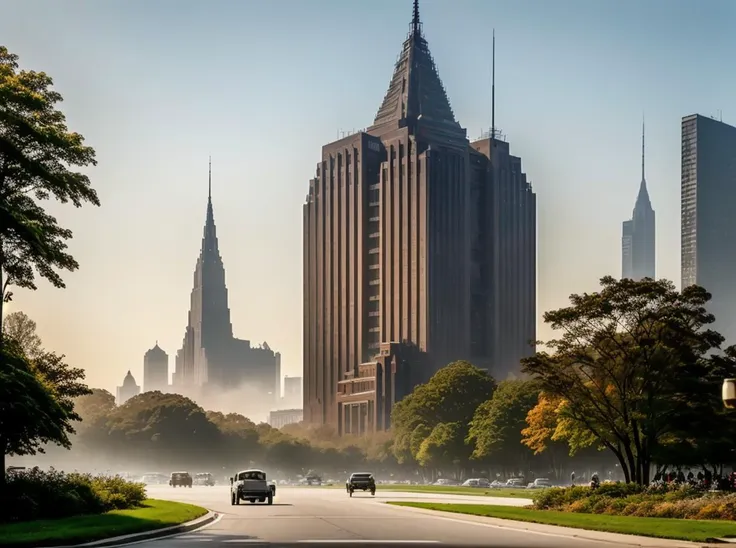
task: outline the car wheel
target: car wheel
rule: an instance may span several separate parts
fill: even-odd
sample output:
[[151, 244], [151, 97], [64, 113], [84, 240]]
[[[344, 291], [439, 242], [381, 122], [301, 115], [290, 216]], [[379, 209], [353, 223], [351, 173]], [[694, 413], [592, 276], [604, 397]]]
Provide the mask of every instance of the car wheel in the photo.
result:
[[273, 503], [273, 496], [271, 495], [268, 496], [268, 502], [267, 500], [268, 505], [272, 505]]
[[231, 495], [231, 505], [235, 505], [236, 504], [235, 500], [235, 496], [232, 492]]

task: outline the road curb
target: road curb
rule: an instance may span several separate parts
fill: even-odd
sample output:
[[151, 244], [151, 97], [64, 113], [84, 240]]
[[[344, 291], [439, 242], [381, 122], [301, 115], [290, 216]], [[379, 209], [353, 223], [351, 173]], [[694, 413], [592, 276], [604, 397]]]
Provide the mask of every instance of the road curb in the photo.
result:
[[[101, 548], [110, 546], [121, 545], [153, 539], [189, 532], [198, 529], [215, 521], [221, 514], [209, 510], [208, 513], [194, 520], [177, 525], [147, 531], [143, 532], [124, 535], [81, 544], [62, 546], [47, 546], [39, 545], [39, 548]], [[7, 548], [14, 548], [13, 545], [3, 545]], [[23, 548], [29, 548], [27, 544]]]

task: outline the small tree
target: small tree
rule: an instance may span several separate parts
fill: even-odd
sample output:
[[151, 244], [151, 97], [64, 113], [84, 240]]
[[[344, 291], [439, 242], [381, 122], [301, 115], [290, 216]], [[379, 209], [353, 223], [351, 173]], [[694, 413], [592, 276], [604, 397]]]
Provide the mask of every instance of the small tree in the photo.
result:
[[41, 340], [37, 333], [37, 326], [35, 321], [30, 318], [22, 311], [17, 311], [11, 313], [6, 316], [2, 324], [3, 336], [15, 341], [26, 356], [33, 357], [39, 354], [41, 350]]

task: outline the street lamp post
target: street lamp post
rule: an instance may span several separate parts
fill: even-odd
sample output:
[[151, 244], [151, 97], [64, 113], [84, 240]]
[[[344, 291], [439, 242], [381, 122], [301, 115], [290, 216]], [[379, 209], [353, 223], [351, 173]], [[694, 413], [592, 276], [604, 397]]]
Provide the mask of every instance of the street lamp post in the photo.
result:
[[724, 404], [726, 408], [732, 409], [736, 409], [736, 378], [727, 378], [729, 379], [724, 379], [722, 387], [722, 399]]

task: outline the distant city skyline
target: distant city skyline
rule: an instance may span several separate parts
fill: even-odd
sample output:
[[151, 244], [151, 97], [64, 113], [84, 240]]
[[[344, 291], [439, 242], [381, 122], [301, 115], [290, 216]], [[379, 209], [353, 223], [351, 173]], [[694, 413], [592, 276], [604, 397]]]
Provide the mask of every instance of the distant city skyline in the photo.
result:
[[[206, 196], [206, 158], [211, 152], [218, 176], [215, 188], [221, 249], [227, 261], [233, 327], [254, 341], [266, 340], [283, 354], [282, 373], [299, 376], [302, 365], [302, 224], [300, 217], [304, 196], [304, 174], [313, 171], [316, 150], [343, 129], [363, 127], [387, 87], [386, 67], [396, 61], [396, 43], [376, 40], [358, 51], [334, 46], [354, 42], [355, 21], [389, 36], [404, 36], [410, 0], [380, 0], [367, 4], [325, 0], [270, 2], [143, 2], [58, 3], [39, 0], [3, 0], [6, 16], [0, 23], [0, 36], [25, 69], [43, 70], [53, 77], [70, 129], [80, 132], [98, 152], [99, 166], [88, 170], [103, 207], [81, 209], [55, 204], [48, 210], [75, 233], [69, 248], [81, 265], [79, 271], [65, 275], [65, 291], [41, 283], [37, 292], [17, 290], [6, 311], [22, 310], [36, 321], [45, 346], [66, 354], [70, 363], [87, 369], [87, 383], [113, 392], [129, 369], [142, 380], [142, 355], [156, 341], [170, 354], [179, 348], [191, 284], [191, 263], [201, 239], [201, 205]], [[736, 121], [729, 106], [736, 94], [736, 75], [726, 70], [736, 43], [728, 25], [736, 15], [733, 1], [712, 0], [706, 9], [690, 1], [578, 0], [508, 2], [473, 0], [458, 3], [423, 0], [422, 19], [456, 115], [474, 138], [490, 125], [490, 48], [492, 27], [497, 33], [497, 122], [537, 183], [539, 252], [537, 322], [539, 339], [553, 334], [541, 321], [543, 311], [567, 305], [569, 294], [597, 290], [600, 276], [620, 273], [621, 221], [629, 217], [639, 175], [639, 124], [642, 111], [647, 113], [647, 190], [657, 210], [657, 276], [680, 282], [680, 120], [686, 113], [722, 114], [727, 123]], [[315, 28], [331, 28], [329, 35], [311, 31]], [[689, 40], [682, 40], [682, 28], [689, 28]]]

